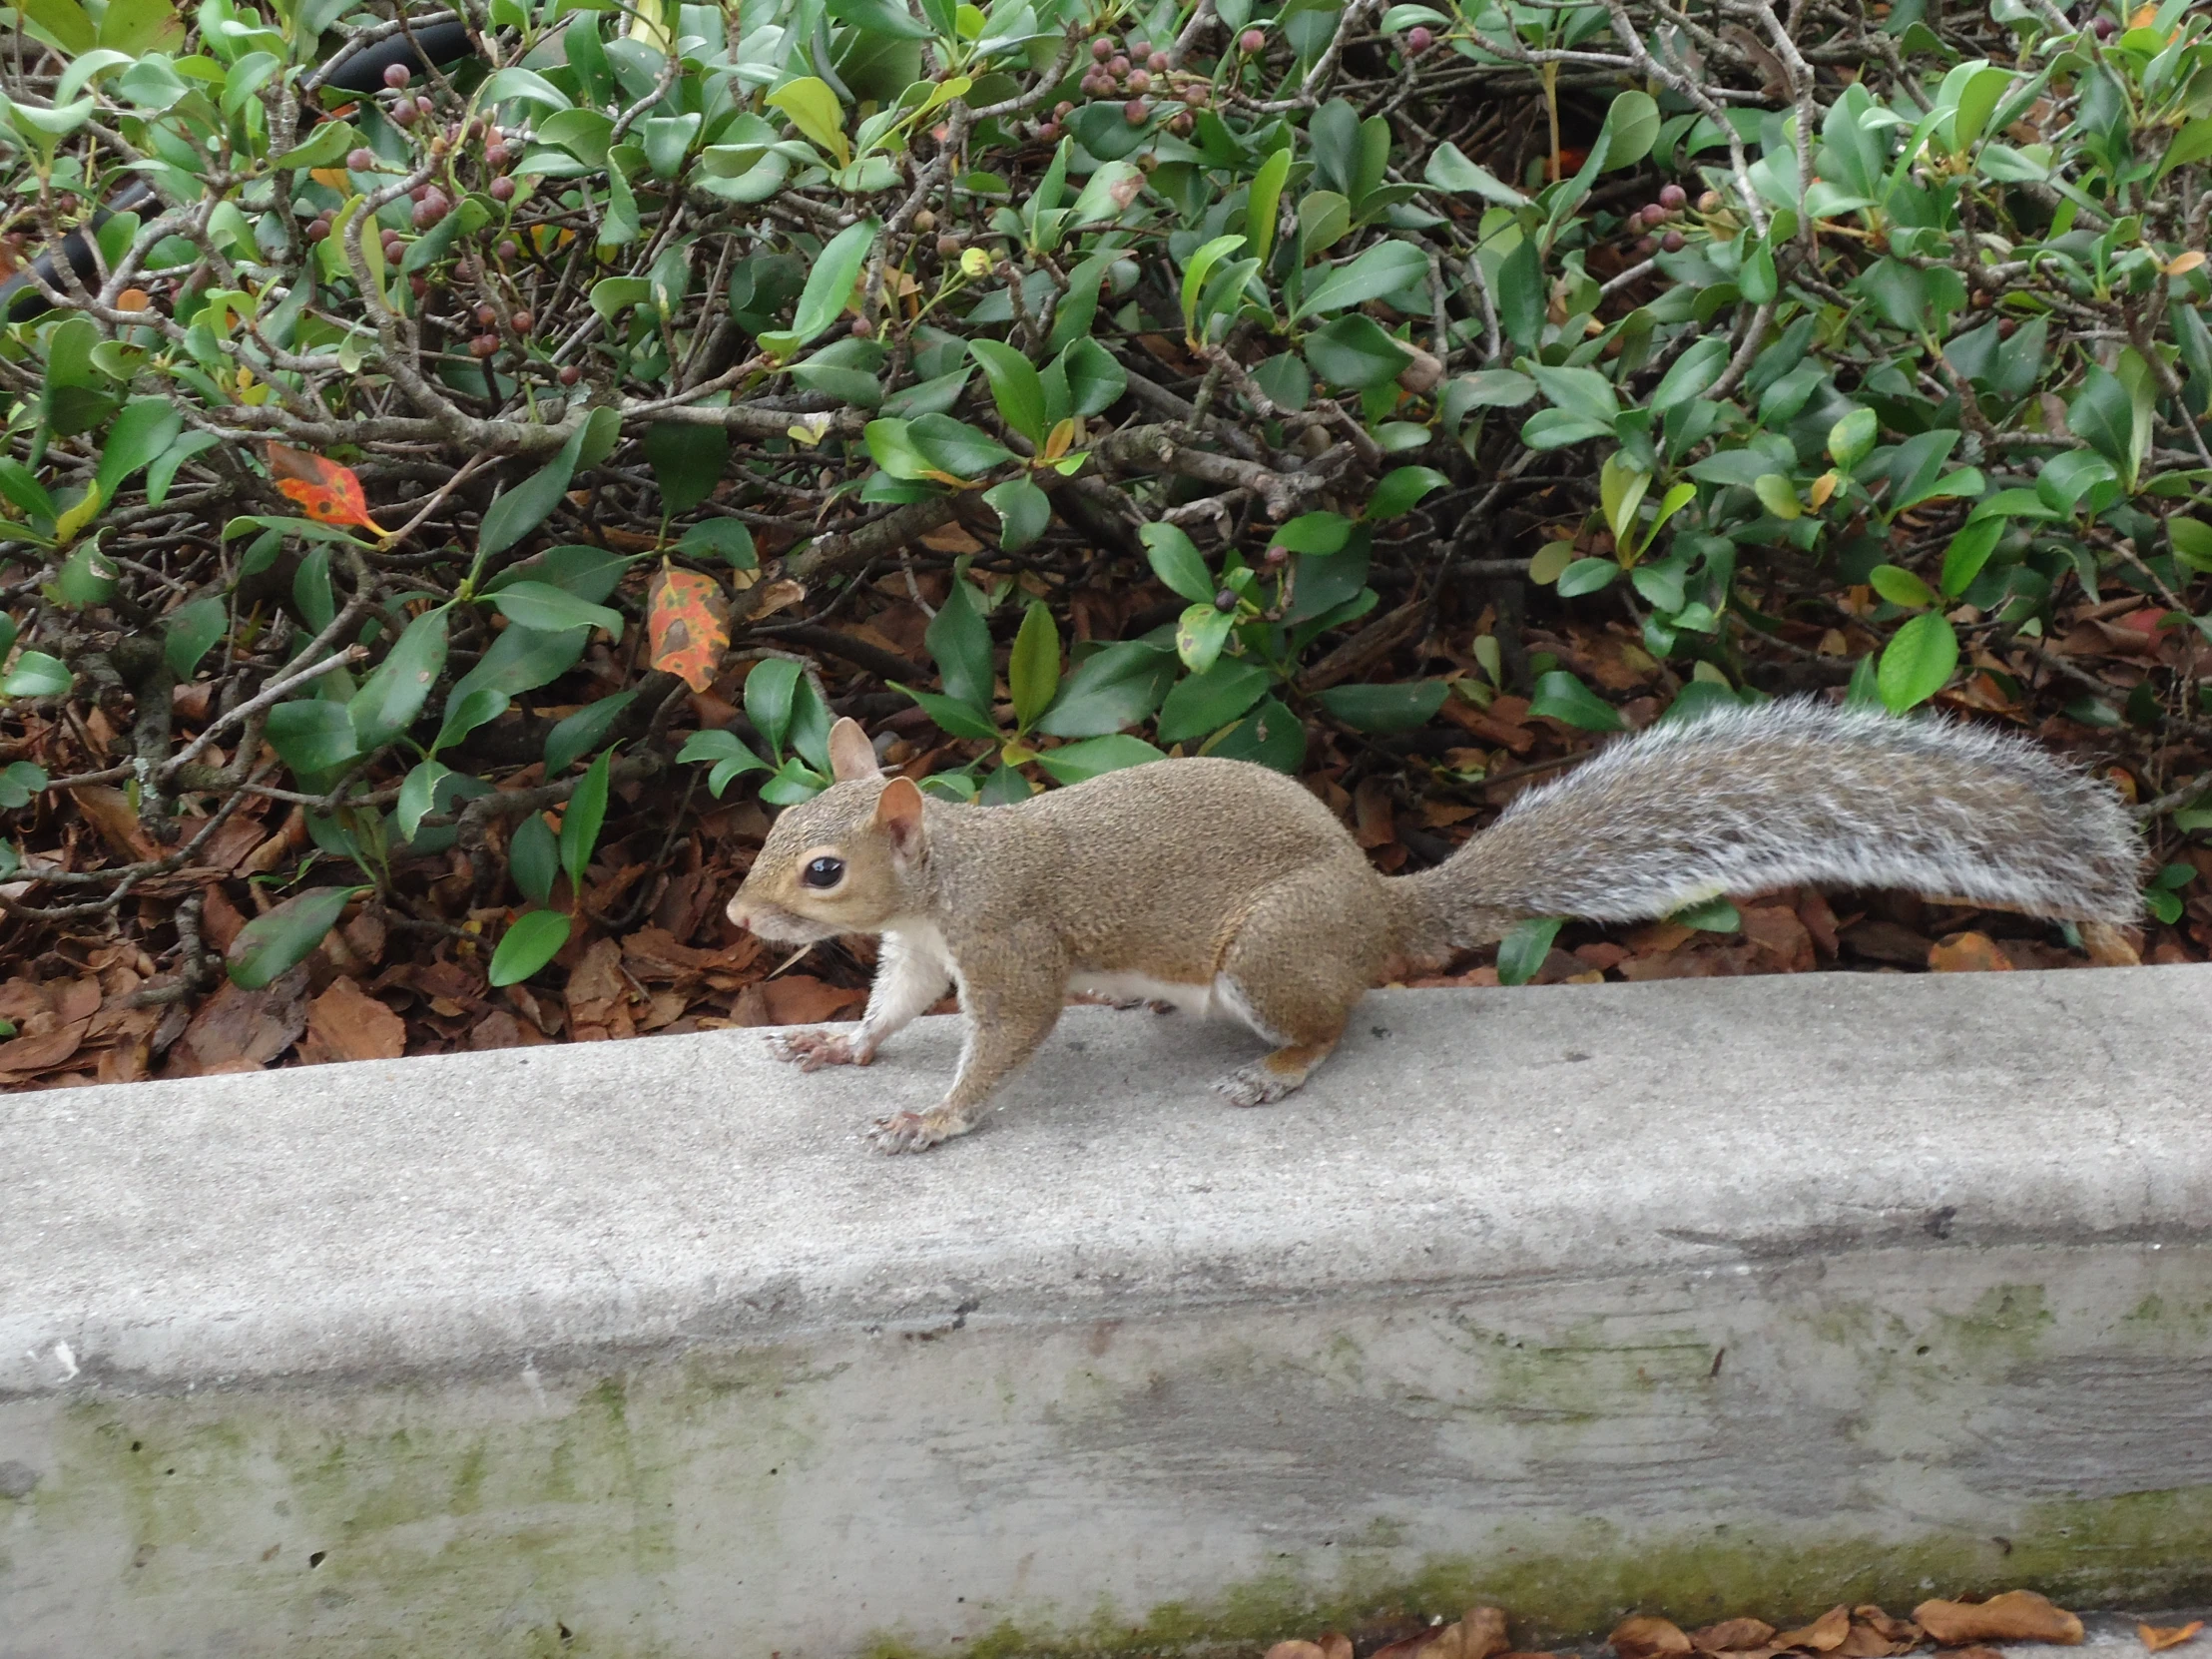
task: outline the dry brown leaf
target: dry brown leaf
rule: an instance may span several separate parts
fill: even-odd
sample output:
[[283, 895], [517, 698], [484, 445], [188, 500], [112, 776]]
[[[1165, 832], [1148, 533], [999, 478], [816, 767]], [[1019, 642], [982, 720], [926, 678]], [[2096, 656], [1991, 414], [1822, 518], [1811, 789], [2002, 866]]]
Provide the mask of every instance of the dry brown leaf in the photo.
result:
[[2109, 923], [2099, 922], [2086, 922], [2081, 925], [2080, 931], [2084, 947], [2091, 960], [2101, 966], [2127, 966], [2140, 965], [2140, 954], [2125, 932]]
[[2012, 1590], [1975, 1604], [1936, 1600], [1921, 1603], [1913, 1615], [1929, 1636], [1945, 1647], [1988, 1642], [2041, 1641], [2075, 1645], [2083, 1639], [2081, 1620], [2034, 1591]]
[[1275, 1644], [1267, 1652], [1266, 1659], [1328, 1659], [1323, 1650], [1317, 1643], [1303, 1640], [1291, 1640]]
[[1927, 964], [1933, 971], [1947, 972], [1978, 971], [2009, 971], [2013, 964], [1989, 936], [1979, 931], [1967, 931], [1949, 936], [1931, 947]]
[[307, 1063], [398, 1058], [405, 1052], [405, 1024], [398, 1014], [382, 1002], [364, 992], [352, 978], [339, 977], [307, 1006], [307, 1036], [301, 1045], [300, 1058]]
[[1851, 1620], [1849, 1607], [1836, 1606], [1809, 1625], [1779, 1634], [1773, 1639], [1778, 1647], [1810, 1650], [1823, 1653], [1831, 1652], [1843, 1644], [1850, 1632]]
[[1847, 1633], [1845, 1640], [1832, 1651], [1836, 1659], [1889, 1659], [1893, 1652], [1903, 1649], [1865, 1622], [1854, 1620]]
[[1477, 1605], [1466, 1610], [1458, 1624], [1453, 1627], [1460, 1634], [1451, 1659], [1488, 1659], [1509, 1649], [1506, 1615], [1502, 1609], [1487, 1605]]
[[119, 855], [135, 860], [159, 858], [163, 850], [147, 836], [124, 791], [107, 786], [89, 785], [73, 789], [69, 793], [84, 817]]
[[2138, 1634], [2148, 1652], [2157, 1653], [2190, 1641], [2205, 1628], [2205, 1620], [2194, 1620], [2184, 1625], [2173, 1627], [2157, 1627], [2146, 1624], [2138, 1624]]
[[226, 980], [195, 1015], [173, 1053], [172, 1075], [197, 1075], [265, 1067], [296, 1042], [305, 1027], [306, 968], [302, 963], [259, 990], [246, 990]]
[[1775, 1634], [1773, 1626], [1757, 1618], [1739, 1617], [1711, 1625], [1692, 1633], [1692, 1646], [1699, 1652], [1711, 1654], [1744, 1651], [1764, 1647]]
[[865, 989], [839, 987], [811, 976], [794, 974], [764, 981], [759, 987], [766, 1002], [770, 1024], [811, 1024], [842, 1018], [866, 1000]]
[[1890, 1615], [1877, 1604], [1864, 1604], [1854, 1608], [1854, 1617], [1868, 1625], [1890, 1642], [1916, 1645], [1924, 1639], [1924, 1633], [1915, 1622]]
[[1318, 1641], [1325, 1659], [1354, 1659], [1354, 1646], [1350, 1638], [1342, 1633], [1333, 1631], [1325, 1633]]
[[25, 1035], [0, 1043], [0, 1081], [15, 1082], [63, 1063], [74, 1057], [85, 1035], [90, 1020], [82, 1020], [35, 1035]]
[[1690, 1638], [1674, 1622], [1655, 1616], [1635, 1616], [1624, 1621], [1608, 1636], [1608, 1642], [1623, 1659], [1652, 1659], [1653, 1655], [1688, 1654], [1692, 1649]]

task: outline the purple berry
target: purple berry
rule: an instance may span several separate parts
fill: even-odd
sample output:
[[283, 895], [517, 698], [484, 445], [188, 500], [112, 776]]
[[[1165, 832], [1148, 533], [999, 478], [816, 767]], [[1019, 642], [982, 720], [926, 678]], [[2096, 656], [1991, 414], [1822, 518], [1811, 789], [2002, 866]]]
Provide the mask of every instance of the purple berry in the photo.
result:
[[1143, 98], [1130, 99], [1124, 106], [1123, 112], [1126, 122], [1133, 126], [1141, 125], [1148, 120], [1150, 113], [1149, 103]]
[[1091, 50], [1094, 61], [1102, 64], [1114, 55], [1113, 45], [1110, 39], [1102, 37], [1093, 40]]
[[1265, 49], [1266, 37], [1262, 29], [1246, 29], [1239, 38], [1239, 47], [1245, 55], [1256, 55]]
[[1404, 40], [1404, 49], [1407, 56], [1415, 56], [1427, 51], [1433, 42], [1432, 32], [1424, 26], [1416, 25], [1406, 32]]
[[502, 176], [491, 181], [487, 187], [487, 193], [493, 201], [504, 204], [512, 200], [517, 193], [517, 187], [513, 178]]
[[1659, 203], [1671, 212], [1682, 210], [1688, 203], [1687, 193], [1680, 185], [1670, 183], [1662, 188], [1659, 194]]
[[406, 87], [410, 83], [411, 73], [407, 66], [401, 63], [395, 63], [386, 67], [382, 76], [383, 83], [387, 88], [395, 91]]
[[1686, 245], [1687, 240], [1683, 233], [1678, 230], [1669, 230], [1660, 241], [1660, 249], [1669, 254], [1681, 252]]
[[1131, 71], [1127, 78], [1127, 89], [1130, 93], [1140, 95], [1147, 93], [1151, 87], [1151, 76], [1147, 71], [1140, 69]]
[[344, 161], [348, 171], [359, 173], [369, 172], [375, 170], [377, 158], [374, 153], [366, 147], [357, 147], [350, 151]]
[[559, 369], [557, 378], [563, 386], [573, 386], [582, 379], [582, 369], [577, 364], [565, 364]]

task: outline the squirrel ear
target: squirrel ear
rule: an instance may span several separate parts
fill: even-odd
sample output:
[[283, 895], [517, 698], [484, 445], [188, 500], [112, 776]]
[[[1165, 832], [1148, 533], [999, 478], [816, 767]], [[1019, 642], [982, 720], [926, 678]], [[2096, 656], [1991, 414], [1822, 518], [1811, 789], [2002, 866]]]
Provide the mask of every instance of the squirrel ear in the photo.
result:
[[839, 782], [859, 781], [879, 777], [879, 768], [872, 746], [858, 723], [849, 718], [840, 718], [833, 726], [828, 740], [833, 778]]
[[920, 844], [923, 828], [923, 797], [915, 784], [905, 777], [894, 777], [885, 787], [878, 799], [874, 823], [890, 839], [896, 852], [910, 855]]

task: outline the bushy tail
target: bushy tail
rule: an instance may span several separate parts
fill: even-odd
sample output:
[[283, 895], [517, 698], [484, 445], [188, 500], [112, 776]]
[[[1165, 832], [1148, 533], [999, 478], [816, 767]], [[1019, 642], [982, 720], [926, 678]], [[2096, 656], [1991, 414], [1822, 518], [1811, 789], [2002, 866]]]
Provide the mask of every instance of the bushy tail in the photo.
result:
[[2127, 923], [2138, 919], [2140, 847], [2129, 816], [2112, 791], [2028, 742], [1934, 718], [1908, 720], [1794, 700], [1666, 725], [1610, 747], [1558, 783], [1531, 790], [1441, 867], [1410, 878], [1424, 893], [1426, 918], [1454, 948], [1488, 942], [1517, 918], [1552, 914], [1618, 922], [1656, 917], [1725, 893], [1746, 894], [1797, 884], [1901, 888], [2070, 920]]

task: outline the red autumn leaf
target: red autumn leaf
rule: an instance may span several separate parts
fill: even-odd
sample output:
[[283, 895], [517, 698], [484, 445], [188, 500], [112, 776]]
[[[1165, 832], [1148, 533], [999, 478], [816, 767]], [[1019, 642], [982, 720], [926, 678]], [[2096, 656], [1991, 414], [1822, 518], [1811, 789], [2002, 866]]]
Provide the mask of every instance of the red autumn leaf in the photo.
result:
[[649, 587], [647, 615], [652, 668], [679, 675], [694, 692], [704, 692], [716, 677], [722, 654], [730, 642], [729, 605], [714, 577], [665, 565]]
[[315, 522], [340, 526], [363, 526], [383, 535], [383, 529], [370, 517], [361, 484], [353, 471], [325, 458], [270, 440], [265, 443], [265, 455], [280, 494], [299, 504], [304, 514]]

